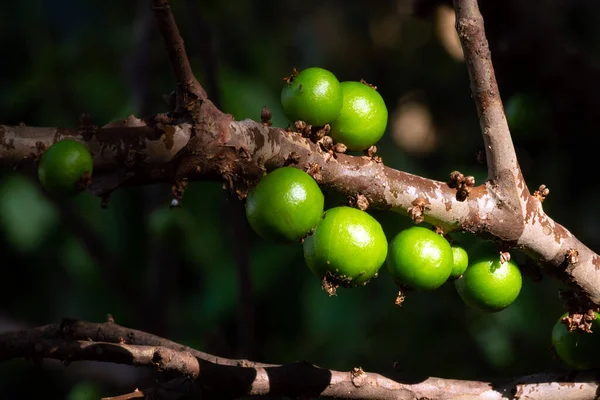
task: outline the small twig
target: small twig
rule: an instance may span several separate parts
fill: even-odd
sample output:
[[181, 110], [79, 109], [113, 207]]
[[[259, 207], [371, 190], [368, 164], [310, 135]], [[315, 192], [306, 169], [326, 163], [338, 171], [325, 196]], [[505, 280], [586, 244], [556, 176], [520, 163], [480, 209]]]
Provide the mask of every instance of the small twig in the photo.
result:
[[165, 43], [176, 82], [176, 111], [183, 111], [196, 100], [204, 100], [208, 97], [205, 91], [196, 79], [194, 75], [186, 53], [183, 40], [180, 35], [176, 22], [171, 11], [170, 5], [168, 0], [152, 0], [153, 8], [157, 24]]

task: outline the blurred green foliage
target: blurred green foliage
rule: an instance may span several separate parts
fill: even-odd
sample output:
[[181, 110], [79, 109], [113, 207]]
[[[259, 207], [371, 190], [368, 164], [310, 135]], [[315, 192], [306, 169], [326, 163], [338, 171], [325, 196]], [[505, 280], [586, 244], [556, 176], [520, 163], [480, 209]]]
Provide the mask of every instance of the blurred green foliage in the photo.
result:
[[[449, 283], [433, 293], [410, 293], [401, 309], [392, 304], [397, 290], [384, 267], [379, 277], [363, 289], [341, 289], [336, 297], [328, 298], [303, 262], [301, 244], [279, 245], [266, 242], [250, 231], [236, 202], [229, 199], [219, 182], [194, 182], [185, 193], [182, 209], [169, 209], [169, 186], [123, 189], [113, 194], [107, 209], [100, 209], [100, 200], [87, 194], [59, 206], [42, 194], [32, 171], [0, 171], [0, 252], [4, 271], [0, 296], [0, 330], [58, 322], [64, 316], [100, 322], [110, 312], [118, 323], [153, 332], [219, 355], [251, 357], [260, 361], [282, 363], [305, 359], [325, 367], [348, 370], [355, 366], [386, 373], [396, 367], [407, 374], [477, 379], [532, 373], [556, 365], [549, 350], [551, 329], [562, 308], [556, 292], [561, 285], [549, 278], [537, 284], [527, 279], [516, 303], [498, 314], [484, 314], [466, 309]], [[391, 112], [388, 131], [378, 146], [386, 165], [442, 181], [456, 169], [483, 182], [487, 171], [475, 158], [482, 145], [465, 64], [449, 56], [436, 34], [436, 18], [405, 1], [293, 1], [287, 2], [234, 0], [227, 2], [177, 2], [173, 5], [196, 72], [206, 87], [217, 87], [223, 109], [238, 119], [259, 119], [262, 106], [270, 107], [275, 125], [288, 126], [278, 100], [283, 78], [294, 67], [321, 66], [335, 72], [340, 80], [365, 79], [377, 86]], [[167, 110], [160, 95], [172, 91], [172, 78], [163, 45], [154, 27], [147, 1], [133, 2], [27, 0], [0, 5], [0, 48], [4, 57], [0, 67], [0, 123], [48, 126], [75, 126], [80, 114], [86, 112], [100, 125], [131, 114], [148, 114]], [[544, 182], [553, 192], [543, 207], [591, 247], [599, 249], [597, 218], [598, 189], [575, 187], [572, 180], [576, 155], [566, 152], [569, 132], [560, 133], [549, 121], [516, 118], [527, 123], [525, 132], [515, 127], [515, 144], [531, 189]], [[141, 373], [109, 374], [113, 367], [86, 363], [76, 370], [52, 364], [39, 368], [22, 361], [0, 364], [0, 397], [86, 399], [131, 390], [148, 377]], [[409, 97], [426, 106], [435, 127], [434, 145], [427, 151], [414, 153], [401, 146], [395, 126], [399, 105]], [[518, 113], [541, 102], [515, 102], [510, 115], [543, 115], [567, 112], [546, 95], [553, 88], [522, 81], [500, 55], [497, 71], [504, 99], [524, 91], [545, 99], [542, 112]], [[250, 266], [253, 309], [251, 345], [241, 352], [242, 333], [239, 296], [238, 255], [246, 252]], [[373, 210], [389, 238], [412, 223], [406, 216]], [[495, 51], [504, 24], [484, 8], [491, 45]], [[215, 57], [204, 58], [201, 26], [212, 32]], [[345, 199], [329, 195], [328, 206], [340, 205]], [[475, 240], [467, 234], [456, 234], [468, 246]], [[107, 274], [107, 264], [118, 267], [118, 275]], [[138, 292], [122, 292], [122, 281]], [[548, 11], [539, 18], [556, 17]], [[210, 77], [209, 62], [217, 75]]]

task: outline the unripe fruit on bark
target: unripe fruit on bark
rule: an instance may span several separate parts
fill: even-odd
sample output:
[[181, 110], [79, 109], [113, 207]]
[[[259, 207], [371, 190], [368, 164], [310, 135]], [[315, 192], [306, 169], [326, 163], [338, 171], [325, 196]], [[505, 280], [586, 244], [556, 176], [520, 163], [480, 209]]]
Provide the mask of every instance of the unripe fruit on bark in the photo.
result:
[[552, 331], [552, 345], [556, 354], [563, 363], [572, 368], [582, 370], [600, 367], [600, 314], [594, 313], [596, 319], [592, 321], [591, 333], [576, 331], [569, 332], [566, 326], [561, 322], [563, 318], [567, 316], [566, 312], [556, 322]]
[[73, 196], [86, 188], [90, 180], [93, 169], [93, 159], [86, 146], [73, 140], [66, 139], [57, 142], [52, 145], [42, 154], [38, 168], [38, 177], [43, 188], [50, 194], [55, 197], [66, 197]]
[[280, 242], [290, 242], [299, 240], [304, 237], [316, 227], [323, 215], [324, 197], [318, 185], [310, 175], [298, 169], [291, 167], [283, 167], [265, 175], [248, 195], [246, 205], [246, 215], [249, 223], [255, 232], [261, 237]]
[[321, 126], [331, 122], [336, 118], [342, 107], [342, 90], [339, 82], [335, 75], [329, 71], [318, 67], [311, 67], [303, 70], [295, 76], [291, 76], [288, 82], [285, 83], [281, 93], [281, 102], [285, 113], [291, 121], [301, 120], [310, 125]]
[[366, 212], [350, 207], [342, 206], [327, 210], [322, 220], [313, 234], [306, 238], [303, 245], [305, 260], [310, 270], [320, 278], [324, 279], [334, 286], [352, 287], [365, 284], [376, 275], [385, 260], [387, 251], [387, 240], [382, 228], [378, 221]]
[[402, 231], [391, 240], [387, 261], [388, 269], [398, 285], [402, 287], [420, 290], [434, 290], [441, 286], [449, 277], [453, 267], [453, 258], [451, 246], [445, 238], [429, 229], [418, 226], [413, 226]]
[[516, 299], [520, 292], [522, 284], [522, 276], [520, 271], [515, 262], [511, 260], [501, 263], [499, 253], [493, 252], [486, 257], [480, 256], [471, 263], [461, 278], [455, 281], [456, 288], [461, 298], [467, 305], [482, 311], [491, 312], [495, 312], [500, 311], [512, 304]]
[[360, 150], [364, 150], [375, 144], [383, 135], [386, 129], [388, 117], [388, 112], [384, 101], [380, 94], [373, 88], [364, 83], [352, 81], [340, 83], [343, 94], [343, 101], [341, 109], [338, 116], [331, 124], [331, 130], [330, 134], [335, 141], [346, 145], [348, 150], [356, 151]]

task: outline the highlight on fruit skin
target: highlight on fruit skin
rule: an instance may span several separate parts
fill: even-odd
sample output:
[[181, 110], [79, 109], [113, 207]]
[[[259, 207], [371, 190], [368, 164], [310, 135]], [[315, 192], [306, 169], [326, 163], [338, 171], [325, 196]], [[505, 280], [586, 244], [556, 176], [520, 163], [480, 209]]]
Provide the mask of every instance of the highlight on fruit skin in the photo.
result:
[[303, 245], [304, 255], [307, 266], [313, 273], [323, 281], [323, 287], [330, 295], [334, 295], [338, 286], [347, 287], [353, 287], [366, 284], [370, 279], [374, 278], [385, 261], [388, 245], [385, 234], [379, 222], [365, 211], [345, 206], [328, 209], [314, 233], [305, 239]]
[[343, 94], [343, 101], [341, 109], [338, 116], [331, 124], [331, 130], [330, 134], [335, 142], [345, 144], [348, 150], [355, 151], [363, 150], [367, 149], [379, 141], [385, 132], [387, 126], [388, 116], [388, 111], [384, 101], [380, 94], [374, 88], [363, 82], [349, 81], [345, 81], [340, 84]]
[[93, 160], [89, 151], [85, 145], [79, 142], [69, 139], [64, 139], [53, 144], [43, 153], [40, 159], [38, 167], [38, 177], [42, 187], [52, 196], [60, 198], [73, 196], [86, 189], [91, 179], [93, 171]]
[[569, 331], [566, 325], [562, 322], [563, 318], [567, 317], [569, 313], [564, 313], [556, 322], [553, 328], [551, 336], [552, 348], [559, 359], [566, 365], [571, 368], [579, 370], [585, 370], [595, 368], [600, 368], [600, 314], [594, 312], [595, 318], [591, 323], [592, 334], [579, 331]]
[[324, 204], [324, 196], [320, 188], [314, 179], [304, 171], [291, 167], [282, 167], [265, 175], [249, 193], [246, 202], [246, 217], [253, 230], [261, 237], [279, 242], [291, 242], [300, 240], [316, 228], [323, 214]]
[[282, 89], [280, 98], [282, 106], [287, 117], [293, 122], [299, 120], [303, 121], [310, 125], [317, 126], [322, 126], [333, 121], [341, 110], [343, 97], [341, 86], [336, 76], [331, 72], [325, 69], [317, 67], [311, 67], [301, 71], [297, 75], [293, 75], [288, 78]]
[[427, 228], [419, 226], [413, 226], [398, 233], [390, 242], [387, 260], [387, 266], [390, 273], [399, 287], [426, 291], [435, 290], [448, 280], [453, 268], [453, 256], [451, 246], [444, 237]]
[[455, 285], [458, 293], [465, 304], [475, 309], [486, 312], [497, 312], [502, 310], [509, 306], [518, 298], [522, 285], [522, 275], [516, 263], [512, 259], [502, 263], [498, 251], [493, 251], [486, 254], [477, 254], [466, 270], [461, 278], [455, 281]]

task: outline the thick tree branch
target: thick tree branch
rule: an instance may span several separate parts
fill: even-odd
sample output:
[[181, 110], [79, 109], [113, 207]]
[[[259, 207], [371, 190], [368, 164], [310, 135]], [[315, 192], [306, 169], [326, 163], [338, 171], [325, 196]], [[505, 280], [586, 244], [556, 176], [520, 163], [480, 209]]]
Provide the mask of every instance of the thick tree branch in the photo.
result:
[[[593, 302], [600, 304], [600, 258], [563, 227], [545, 214], [540, 201], [533, 196], [511, 190], [511, 174], [505, 174], [502, 180], [506, 185], [490, 182], [472, 189], [467, 201], [457, 201], [456, 191], [444, 183], [392, 169], [373, 159], [326, 152], [318, 145], [298, 134], [250, 120], [232, 121], [231, 116], [221, 113], [207, 99], [191, 121], [174, 120], [164, 115], [142, 120], [133, 117], [110, 124], [106, 127], [83, 132], [92, 137], [86, 142], [92, 153], [99, 172], [93, 178], [91, 189], [94, 193], [102, 193], [124, 185], [175, 181], [179, 179], [218, 179], [227, 182], [231, 189], [243, 191], [260, 177], [265, 169], [270, 170], [289, 164], [312, 172], [323, 188], [347, 196], [364, 195], [372, 208], [397, 212], [407, 216], [415, 204], [423, 204], [425, 221], [443, 226], [446, 231], [461, 230], [492, 236], [508, 245], [520, 247], [566, 283], [580, 287]], [[68, 129], [0, 126], [0, 165], [22, 165], [41, 153], [39, 149], [65, 137], [85, 141], [80, 129]], [[569, 263], [566, 256], [571, 248], [579, 253], [577, 262]]]
[[[280, 366], [255, 363], [249, 361], [222, 359], [146, 333], [126, 328], [113, 323], [94, 324], [81, 321], [67, 321], [60, 325], [51, 325], [22, 331], [0, 334], [0, 360], [26, 357], [35, 359], [50, 358], [69, 362], [88, 360], [123, 363], [133, 365], [154, 367], [161, 371], [175, 372], [183, 376], [196, 378], [201, 388], [229, 398], [271, 395], [294, 397], [325, 397], [367, 399], [511, 399], [515, 398], [540, 399], [593, 399], [600, 387], [593, 374], [578, 373], [567, 376], [559, 373], [538, 374], [501, 382], [485, 382], [430, 378], [408, 380], [399, 376], [392, 375], [388, 377], [356, 368], [349, 372], [336, 371], [320, 368], [305, 362], [298, 362]], [[145, 391], [132, 394], [120, 398], [129, 398], [144, 395]]]
[[205, 91], [194, 76], [186, 53], [183, 40], [179, 33], [179, 31], [171, 10], [170, 5], [168, 0], [152, 0], [153, 8], [158, 27], [165, 42], [176, 81], [176, 94], [177, 100], [176, 111], [182, 112], [189, 109], [196, 100], [204, 100], [207, 96]]

